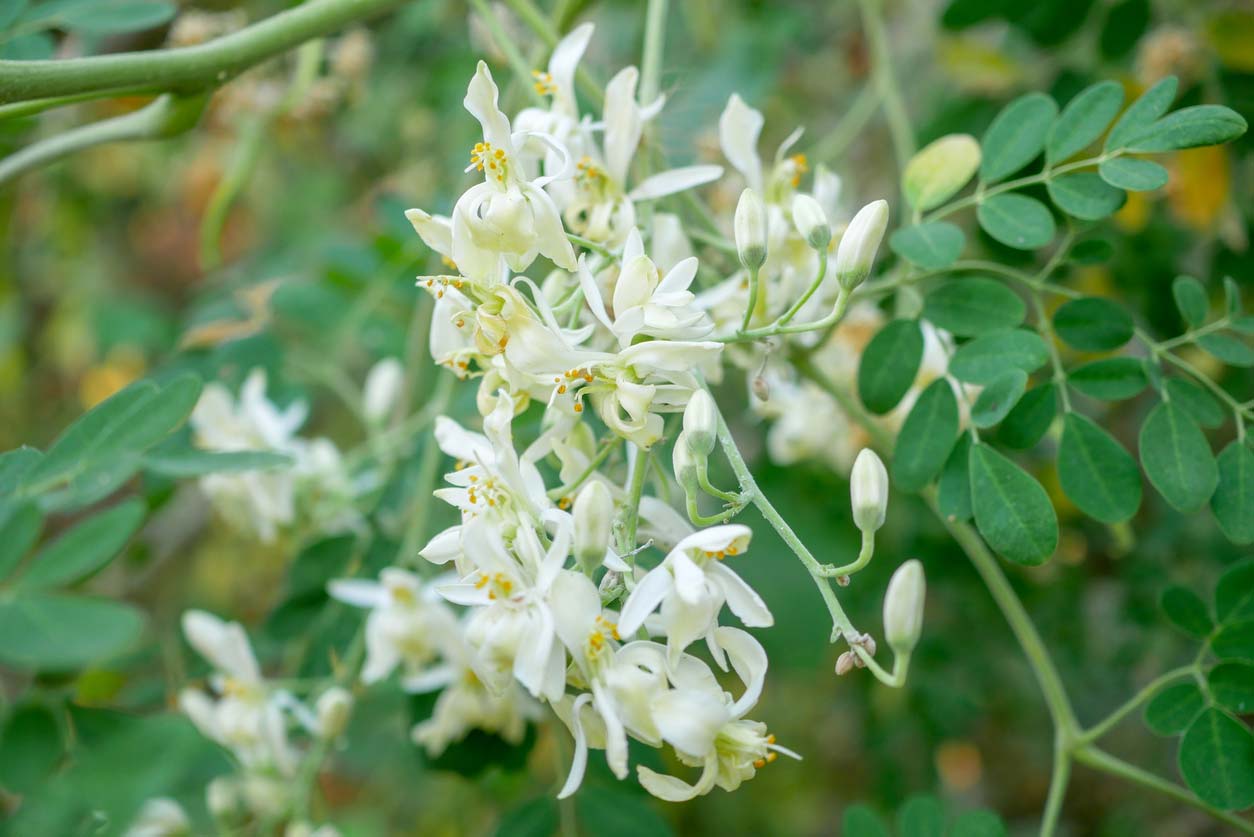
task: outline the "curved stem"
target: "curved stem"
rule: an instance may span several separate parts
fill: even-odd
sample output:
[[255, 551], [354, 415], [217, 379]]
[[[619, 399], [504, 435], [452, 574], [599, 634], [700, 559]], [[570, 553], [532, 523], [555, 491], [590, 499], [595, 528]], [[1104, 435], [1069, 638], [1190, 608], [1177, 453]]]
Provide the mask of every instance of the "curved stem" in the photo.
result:
[[818, 252], [818, 259], [819, 265], [816, 277], [809, 287], [791, 308], [777, 320], [777, 325], [784, 326], [799, 312], [819, 288], [824, 280], [827, 270], [828, 260], [826, 252]]
[[760, 276], [760, 267], [749, 268], [749, 295], [740, 331], [741, 336], [749, 334], [749, 327], [758, 305]]
[[1165, 687], [1178, 680], [1195, 676], [1199, 669], [1195, 663], [1168, 671], [1154, 679], [1126, 702], [1100, 721], [1077, 735], [1075, 740], [1077, 744], [1084, 745], [1095, 741], [1107, 733], [1126, 717], [1152, 698]]
[[132, 52], [73, 59], [26, 61], [0, 60], [0, 103], [68, 96], [91, 92], [150, 86], [158, 78], [162, 89], [187, 92], [220, 85], [246, 69], [306, 41], [337, 31], [350, 23], [400, 4], [401, 0], [311, 0], [228, 35], [200, 45], [142, 52]]
[[868, 565], [874, 554], [875, 532], [869, 528], [862, 530], [862, 539], [860, 552], [856, 560], [850, 563], [840, 566], [823, 566], [823, 574], [827, 577], [834, 577], [839, 578], [852, 575], [863, 569]]
[[889, 127], [899, 171], [904, 171], [906, 165], [915, 152], [915, 141], [912, 127], [892, 68], [890, 48], [881, 13], [881, 0], [859, 0], [861, 15], [871, 55], [872, 75], [882, 101], [885, 115]]

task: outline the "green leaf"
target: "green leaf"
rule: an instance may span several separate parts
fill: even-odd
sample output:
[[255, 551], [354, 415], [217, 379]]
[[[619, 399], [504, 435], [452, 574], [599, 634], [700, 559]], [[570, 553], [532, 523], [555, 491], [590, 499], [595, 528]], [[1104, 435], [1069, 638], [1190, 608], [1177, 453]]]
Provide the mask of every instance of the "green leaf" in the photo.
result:
[[25, 480], [26, 476], [42, 458], [42, 454], [32, 447], [24, 446], [0, 454], [0, 496], [6, 496], [16, 493], [19, 485]]
[[1014, 327], [1022, 323], [1026, 313], [1026, 307], [1021, 298], [999, 281], [982, 277], [973, 277], [945, 283], [927, 295], [924, 302], [923, 317], [937, 326], [958, 336], [973, 336]]
[[1168, 172], [1164, 167], [1152, 161], [1127, 157], [1119, 157], [1102, 162], [1099, 166], [1098, 172], [1101, 178], [1110, 185], [1130, 191], [1151, 191], [1159, 189], [1166, 185], [1168, 180]]
[[0, 783], [12, 793], [27, 794], [36, 790], [51, 774], [63, 756], [64, 747], [59, 723], [48, 707], [33, 702], [16, 708], [9, 716], [0, 737], [0, 750], [6, 757], [0, 760]]
[[575, 799], [575, 806], [578, 818], [585, 826], [578, 833], [595, 834], [599, 837], [638, 837], [643, 834], [657, 837], [673, 837], [674, 831], [651, 802], [651, 797], [641, 794], [632, 793], [615, 786], [590, 786], [582, 789]]
[[1243, 545], [1254, 543], [1254, 451], [1235, 439], [1217, 456], [1218, 485], [1211, 499], [1211, 509], [1226, 537], [1235, 544]]
[[120, 602], [38, 591], [23, 591], [19, 597], [0, 596], [0, 662], [17, 669], [48, 671], [73, 670], [105, 659], [128, 649], [140, 636], [144, 618], [138, 610]]
[[1167, 112], [1177, 92], [1178, 82], [1176, 76], [1168, 76], [1158, 82], [1138, 98], [1118, 119], [1108, 135], [1103, 150], [1110, 151], [1124, 147], [1127, 141]]
[[1198, 280], [1190, 276], [1181, 275], [1175, 279], [1172, 286], [1173, 297], [1184, 321], [1190, 328], [1197, 328], [1205, 324], [1208, 314], [1209, 303], [1205, 288]]
[[1247, 714], [1254, 711], [1254, 665], [1237, 661], [1218, 663], [1207, 675], [1208, 684], [1213, 698], [1219, 705], [1237, 714]]
[[1123, 86], [1114, 81], [1103, 81], [1086, 88], [1074, 97], [1062, 111], [1049, 132], [1046, 143], [1046, 161], [1051, 165], [1066, 160], [1096, 141], [1111, 122], [1118, 114], [1124, 98]]
[[1238, 659], [1254, 662], [1254, 619], [1243, 621], [1228, 621], [1223, 623], [1211, 642], [1211, 649], [1218, 658], [1225, 659]]
[[1112, 215], [1122, 207], [1126, 200], [1126, 194], [1121, 190], [1109, 184], [1094, 172], [1087, 171], [1067, 174], [1047, 181], [1047, 191], [1052, 201], [1067, 214], [1082, 220], [1098, 220]]
[[1247, 561], [1232, 566], [1222, 574], [1217, 584], [1215, 598], [1217, 616], [1220, 622], [1239, 621], [1254, 619], [1254, 561]]
[[1076, 413], [1068, 413], [1064, 420], [1064, 427], [1058, 454], [1058, 470], [1061, 487], [1069, 499], [1087, 515], [1108, 524], [1115, 524], [1130, 519], [1139, 508], [1142, 494], [1140, 473], [1135, 460], [1110, 434], [1088, 418]]
[[1089, 265], [1101, 264], [1110, 261], [1114, 254], [1113, 245], [1106, 239], [1096, 238], [1079, 242], [1071, 250], [1071, 258], [1076, 264]]
[[903, 192], [910, 206], [919, 211], [924, 211], [942, 204], [966, 185], [979, 166], [981, 155], [980, 145], [972, 136], [965, 134], [950, 134], [937, 139], [916, 153], [907, 164], [903, 173]]
[[972, 446], [970, 456], [971, 489], [974, 515], [977, 527], [991, 547], [1008, 560], [1023, 565], [1039, 565], [1048, 559], [1056, 550], [1059, 534], [1056, 514], [1044, 489], [1035, 479], [1016, 464], [986, 444], [980, 443]]
[[195, 375], [181, 375], [163, 386], [157, 393], [143, 401], [141, 409], [133, 410], [124, 421], [111, 426], [88, 448], [92, 454], [98, 456], [110, 455], [116, 451], [134, 452], [138, 453], [159, 442], [184, 424], [198, 401], [202, 388], [202, 382]]
[[1140, 457], [1147, 476], [1158, 491], [1170, 505], [1182, 512], [1194, 512], [1208, 501], [1214, 492], [1218, 481], [1218, 472], [1215, 460], [1205, 436], [1190, 415], [1173, 402], [1166, 402], [1157, 406], [1150, 414], [1141, 429], [1139, 441]]
[[1165, 152], [1190, 148], [1223, 144], [1242, 136], [1248, 127], [1246, 121], [1241, 115], [1226, 107], [1218, 105], [1196, 105], [1175, 111], [1148, 126], [1135, 136], [1126, 141], [1127, 150], [1139, 153]]
[[958, 405], [948, 379], [938, 377], [922, 392], [904, 422], [897, 438], [892, 465], [893, 482], [899, 489], [906, 491], [917, 490], [928, 484], [942, 468], [957, 438], [959, 427]]
[[39, 551], [20, 581], [22, 590], [40, 589], [74, 583], [97, 571], [115, 557], [142, 523], [146, 510], [142, 501], [130, 500], [91, 517], [75, 526]]
[[143, 466], [154, 473], [175, 479], [196, 477], [214, 473], [268, 470], [290, 466], [293, 461], [289, 455], [268, 451], [242, 451], [220, 452], [188, 449], [170, 452], [152, 452], [143, 459]]
[[1125, 308], [1108, 299], [1096, 297], [1086, 297], [1067, 301], [1054, 314], [1054, 328], [1060, 338], [1074, 348], [1083, 351], [1109, 351], [1126, 344], [1134, 334], [1134, 322]]
[[1219, 332], [1205, 334], [1198, 337], [1195, 342], [1204, 350], [1221, 361], [1229, 365], [1245, 368], [1254, 366], [1254, 349], [1238, 337], [1225, 333]]
[[1201, 713], [1188, 728], [1181, 742], [1179, 754], [1179, 769], [1190, 789], [1206, 803], [1223, 810], [1240, 810], [1254, 805], [1254, 734], [1239, 721], [1220, 709], [1208, 708]]
[[1185, 411], [1203, 428], [1214, 429], [1223, 426], [1229, 415], [1223, 406], [1207, 391], [1190, 379], [1180, 377], [1167, 380], [1163, 387], [1170, 400]]
[[4, 5], [0, 6], [0, 32], [9, 28], [21, 15], [28, 4], [29, 0], [9, 0]]
[[1225, 290], [1225, 308], [1226, 312], [1229, 317], [1236, 317], [1240, 316], [1243, 310], [1241, 291], [1239, 286], [1235, 280], [1230, 276], [1225, 276], [1223, 281]]
[[1058, 113], [1057, 105], [1048, 95], [1041, 93], [1029, 93], [1007, 104], [992, 122], [981, 142], [983, 154], [980, 169], [980, 178], [988, 184], [1004, 179], [1027, 165], [1041, 152], [1050, 127]]
[[1131, 398], [1142, 392], [1148, 384], [1142, 361], [1134, 358], [1118, 357], [1094, 361], [1083, 365], [1068, 372], [1067, 383], [1083, 395], [1102, 400], [1121, 400]]
[[969, 449], [972, 442], [970, 435], [965, 433], [960, 435], [943, 468], [938, 484], [938, 506], [941, 514], [950, 520], [970, 520], [973, 515], [969, 471]]
[[841, 832], [844, 837], [889, 837], [888, 829], [881, 818], [871, 809], [867, 806], [862, 804], [854, 804], [846, 807], [842, 816], [842, 827]]
[[146, 30], [162, 25], [174, 17], [178, 7], [173, 3], [156, 0], [131, 0], [127, 2], [98, 2], [93, 5], [77, 7], [71, 12], [61, 15], [60, 20], [65, 28], [95, 35], [105, 35]]
[[1047, 363], [1049, 356], [1048, 349], [1042, 339], [1034, 332], [1022, 329], [1013, 329], [982, 335], [960, 347], [950, 359], [949, 372], [961, 381], [986, 386], [1010, 368], [1017, 368], [1029, 374]]
[[0, 501], [0, 582], [12, 572], [38, 538], [43, 522], [43, 517], [37, 505], [32, 502], [11, 501], [11, 502]]
[[971, 417], [972, 423], [979, 428], [988, 428], [1000, 422], [1018, 402], [1026, 388], [1028, 377], [1026, 373], [1019, 369], [1009, 369], [983, 389], [972, 406]]
[[965, 812], [955, 819], [950, 833], [951, 837], [1006, 837], [1007, 830], [1001, 818], [993, 812], [981, 809], [977, 809]]
[[1197, 594], [1185, 587], [1173, 586], [1164, 590], [1160, 603], [1163, 611], [1168, 620], [1187, 635], [1197, 639], [1205, 639], [1214, 627], [1207, 606]]
[[858, 377], [859, 397], [868, 410], [876, 414], [884, 414], [891, 410], [900, 402], [915, 380], [922, 358], [924, 343], [922, 331], [916, 320], [897, 319], [889, 323], [874, 336], [864, 351], [860, 363]]
[[893, 251], [906, 260], [927, 270], [938, 270], [949, 266], [960, 256], [965, 243], [965, 238], [960, 228], [947, 222], [936, 221], [898, 229], [890, 238], [890, 246]]
[[559, 832], [559, 814], [556, 800], [548, 797], [541, 797], [529, 801], [504, 813], [495, 833], [499, 837], [551, 837]]
[[943, 837], [945, 818], [943, 806], [936, 797], [929, 795], [918, 795], [910, 798], [902, 805], [897, 814], [897, 831], [900, 837]]
[[1016, 193], [1004, 193], [988, 198], [977, 207], [977, 219], [981, 227], [996, 240], [1009, 247], [1025, 250], [1037, 249], [1050, 243], [1055, 236], [1056, 228], [1053, 216], [1045, 205], [1036, 199]]
[[1161, 691], [1147, 704], [1144, 714], [1145, 723], [1154, 733], [1164, 736], [1173, 736], [1178, 735], [1188, 728], [1204, 707], [1205, 701], [1196, 683], [1189, 681], [1171, 685]]
[[1057, 403], [1056, 386], [1051, 382], [1030, 389], [1002, 422], [998, 432], [998, 439], [1008, 447], [1021, 450], [1034, 446], [1049, 429], [1057, 413]]

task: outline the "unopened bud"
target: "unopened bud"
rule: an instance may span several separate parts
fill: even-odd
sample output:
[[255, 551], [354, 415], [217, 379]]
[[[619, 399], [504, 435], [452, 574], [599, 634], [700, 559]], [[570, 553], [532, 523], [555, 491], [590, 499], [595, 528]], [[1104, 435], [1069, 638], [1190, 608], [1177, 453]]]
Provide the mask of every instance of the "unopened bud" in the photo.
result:
[[836, 663], [835, 670], [836, 675], [842, 676], [850, 672], [856, 667], [857, 657], [855, 653], [851, 651], [845, 651], [839, 655]]
[[764, 402], [770, 400], [770, 385], [764, 375], [756, 375], [752, 380], [751, 387], [753, 395], [759, 400]]
[[715, 445], [717, 431], [716, 406], [710, 393], [703, 389], [697, 389], [693, 393], [685, 409], [683, 417], [683, 433], [692, 452], [699, 456], [707, 456], [712, 452]]
[[794, 224], [798, 232], [816, 251], [826, 251], [831, 239], [831, 229], [826, 216], [819, 202], [809, 195], [798, 193], [792, 200], [792, 215]]
[[694, 496], [699, 492], [699, 480], [696, 460], [685, 433], [681, 432], [674, 445], [672, 462], [675, 476], [687, 495]]
[[870, 448], [865, 448], [858, 455], [853, 466], [850, 483], [851, 505], [855, 525], [864, 532], [874, 532], [881, 528], [885, 520], [888, 498], [888, 476], [885, 466], [877, 455]]
[[922, 565], [918, 560], [912, 559], [900, 565], [890, 580], [884, 602], [884, 618], [885, 637], [896, 655], [907, 655], [911, 653], [918, 641], [921, 633], [925, 594], [925, 579]]
[[354, 701], [352, 695], [344, 688], [336, 686], [329, 689], [320, 696], [315, 705], [315, 710], [319, 736], [328, 740], [338, 738], [346, 728], [351, 714]]
[[601, 565], [608, 549], [613, 521], [613, 500], [607, 487], [602, 482], [594, 480], [588, 483], [577, 496], [573, 507], [574, 525], [574, 554], [580, 566], [589, 573]]
[[847, 291], [851, 291], [863, 282], [869, 274], [877, 251], [887, 227], [889, 208], [885, 200], [877, 200], [863, 207], [855, 216], [848, 226], [838, 245], [835, 266], [838, 282]]
[[742, 264], [748, 269], [753, 270], [761, 267], [766, 260], [767, 250], [767, 219], [766, 210], [760, 198], [752, 189], [746, 188], [741, 195], [735, 211], [733, 224], [736, 247]]
[[387, 357], [376, 363], [369, 372], [365, 382], [363, 400], [363, 412], [366, 418], [372, 421], [383, 421], [392, 410], [399, 396], [404, 376], [401, 363], [395, 357]]

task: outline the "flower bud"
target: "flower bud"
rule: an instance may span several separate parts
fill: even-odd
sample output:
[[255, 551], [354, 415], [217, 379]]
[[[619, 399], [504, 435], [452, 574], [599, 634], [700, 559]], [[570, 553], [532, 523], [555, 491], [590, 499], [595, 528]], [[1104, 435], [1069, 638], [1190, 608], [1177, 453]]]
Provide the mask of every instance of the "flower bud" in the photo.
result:
[[918, 641], [921, 633], [925, 594], [925, 581], [923, 567], [918, 560], [912, 559], [900, 565], [890, 580], [885, 598], [883, 615], [886, 639], [895, 654], [904, 656], [911, 653]]
[[838, 281], [843, 289], [851, 291], [863, 282], [868, 276], [877, 251], [887, 227], [889, 208], [885, 200], [877, 200], [863, 207], [855, 216], [848, 226], [838, 245], [835, 268]]
[[672, 461], [675, 477], [688, 496], [695, 496], [699, 490], [699, 480], [696, 460], [689, 443], [685, 432], [681, 432], [674, 445]]
[[855, 653], [851, 651], [845, 651], [839, 655], [835, 668], [835, 672], [837, 676], [842, 676], [850, 672], [856, 667], [857, 657]]
[[363, 413], [368, 420], [377, 422], [384, 420], [396, 404], [403, 382], [403, 368], [396, 358], [386, 357], [375, 364], [369, 372], [365, 382], [363, 400]]
[[698, 456], [708, 456], [713, 450], [715, 444], [717, 432], [716, 406], [710, 393], [703, 389], [697, 389], [693, 393], [685, 409], [683, 417], [683, 434], [691, 451]]
[[759, 374], [754, 376], [751, 383], [751, 390], [753, 395], [759, 400], [765, 402], [770, 400], [771, 392], [770, 384], [765, 376]]
[[748, 269], [753, 270], [761, 267], [766, 260], [767, 250], [767, 222], [766, 209], [758, 195], [752, 189], [746, 188], [742, 193], [736, 208], [733, 223], [736, 247], [742, 264]]
[[826, 216], [820, 204], [811, 196], [799, 193], [794, 196], [792, 203], [792, 215], [794, 224], [798, 232], [815, 250], [826, 251], [831, 238], [831, 229]]
[[324, 739], [336, 739], [344, 732], [351, 714], [354, 701], [352, 695], [344, 688], [336, 686], [329, 689], [318, 698], [315, 705], [318, 733]]
[[588, 483], [577, 496], [573, 507], [574, 525], [574, 553], [578, 564], [588, 573], [600, 566], [605, 557], [610, 541], [614, 510], [612, 497], [604, 483], [595, 480]]
[[238, 788], [233, 779], [219, 777], [212, 780], [208, 785], [206, 791], [206, 802], [208, 810], [215, 820], [230, 822], [238, 818], [241, 813], [242, 802]]
[[888, 498], [888, 476], [885, 466], [877, 455], [870, 448], [864, 448], [857, 457], [853, 466], [850, 482], [851, 504], [855, 525], [864, 532], [874, 532], [881, 528], [885, 520]]

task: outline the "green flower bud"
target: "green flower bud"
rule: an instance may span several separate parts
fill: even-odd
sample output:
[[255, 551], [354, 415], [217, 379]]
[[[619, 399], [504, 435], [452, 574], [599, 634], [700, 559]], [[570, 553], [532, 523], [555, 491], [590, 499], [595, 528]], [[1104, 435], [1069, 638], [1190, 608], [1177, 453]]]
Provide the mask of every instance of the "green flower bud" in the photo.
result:
[[707, 457], [714, 449], [717, 433], [716, 406], [710, 393], [703, 389], [696, 389], [685, 408], [683, 419], [683, 434], [691, 451], [698, 456]]
[[699, 479], [696, 459], [688, 440], [686, 432], [681, 432], [674, 445], [672, 462], [675, 477], [688, 496], [695, 496], [699, 491]]
[[767, 250], [767, 218], [766, 209], [760, 198], [752, 189], [746, 188], [742, 193], [736, 208], [733, 222], [735, 241], [740, 260], [747, 269], [753, 270], [761, 267], [766, 260]]
[[826, 216], [820, 204], [811, 196], [799, 193], [792, 200], [792, 215], [794, 224], [798, 232], [812, 248], [821, 252], [826, 251], [831, 239], [831, 229]]
[[577, 563], [589, 574], [603, 563], [610, 541], [614, 510], [613, 500], [608, 489], [603, 482], [595, 480], [588, 483], [579, 493], [573, 506], [574, 528], [574, 552]]
[[351, 694], [343, 688], [337, 686], [329, 689], [320, 696], [315, 705], [315, 713], [318, 723], [318, 732], [321, 737], [330, 740], [337, 738], [342, 734], [347, 726], [354, 702]]
[[918, 560], [912, 559], [900, 565], [890, 580], [885, 598], [883, 615], [886, 639], [896, 655], [905, 656], [912, 652], [920, 637], [922, 625], [925, 594], [925, 579], [922, 565]]
[[860, 530], [873, 532], [881, 528], [885, 520], [888, 498], [888, 475], [885, 467], [879, 457], [870, 448], [861, 450], [855, 461], [850, 478], [850, 490], [852, 511], [855, 524]]
[[889, 208], [885, 200], [877, 200], [863, 207], [855, 216], [848, 226], [838, 245], [835, 263], [835, 269], [838, 281], [843, 289], [851, 291], [863, 282], [869, 274], [877, 251], [887, 227]]

